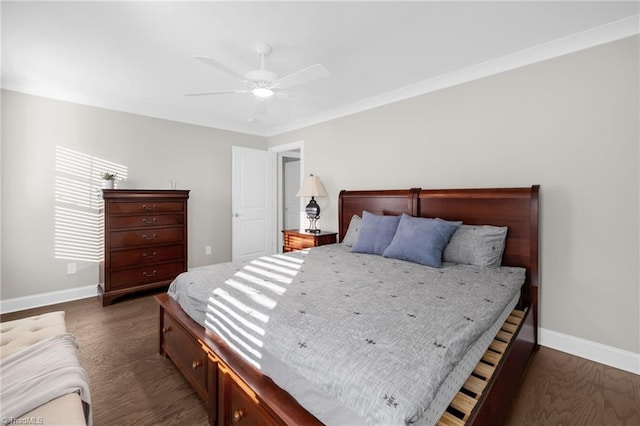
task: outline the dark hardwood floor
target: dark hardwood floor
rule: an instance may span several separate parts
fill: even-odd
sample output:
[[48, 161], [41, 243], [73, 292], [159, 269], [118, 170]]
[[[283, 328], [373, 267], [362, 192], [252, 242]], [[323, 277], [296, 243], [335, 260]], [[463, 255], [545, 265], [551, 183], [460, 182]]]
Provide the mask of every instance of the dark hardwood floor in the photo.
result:
[[[0, 319], [6, 321], [55, 310], [65, 310], [68, 331], [77, 337], [80, 359], [90, 378], [95, 426], [125, 425], [208, 425], [204, 408], [190, 387], [168, 359], [157, 354], [157, 308], [151, 294], [123, 299], [103, 308], [97, 299], [87, 299], [2, 315]], [[508, 423], [515, 426], [524, 425], [640, 425], [640, 376], [625, 372], [544, 347], [535, 354], [510, 413]]]
[[600, 425], [604, 426], [619, 425], [640, 426], [640, 376], [551, 349], [542, 347], [534, 356], [518, 393], [516, 401], [511, 410], [508, 425]]

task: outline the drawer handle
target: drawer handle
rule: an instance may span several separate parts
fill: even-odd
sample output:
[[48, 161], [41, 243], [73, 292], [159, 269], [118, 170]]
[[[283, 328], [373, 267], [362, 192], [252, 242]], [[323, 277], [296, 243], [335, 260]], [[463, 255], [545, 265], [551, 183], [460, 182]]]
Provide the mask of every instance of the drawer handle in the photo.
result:
[[156, 205], [154, 203], [151, 207], [147, 207], [146, 203], [145, 205], [144, 203], [142, 206], [142, 210], [143, 209], [147, 211], [152, 211], [156, 209]]
[[171, 331], [171, 327], [169, 326], [165, 327], [163, 327], [162, 332], [164, 334], [166, 334], [170, 332]]
[[198, 360], [196, 360], [192, 362], [192, 369], [195, 370], [200, 367], [202, 366], [202, 362]]
[[242, 418], [244, 416], [244, 412], [241, 410], [235, 410], [233, 414], [233, 421], [234, 423], [238, 423]]
[[157, 220], [156, 216], [155, 218], [154, 216], [152, 220], [148, 220], [147, 218], [142, 218], [142, 222], [146, 224], [155, 224]]
[[143, 258], [148, 259], [152, 259], [156, 257], [157, 253], [157, 252], [154, 251], [151, 255], [149, 255], [146, 253], [144, 253], [142, 254]]
[[154, 240], [156, 238], [157, 234], [155, 232], [150, 238], [148, 235], [144, 234], [142, 236], [143, 239], [152, 240]]
[[156, 275], [157, 271], [156, 270], [152, 270], [154, 271], [150, 274], [145, 271], [142, 272], [142, 274], [146, 277], [154, 277]]

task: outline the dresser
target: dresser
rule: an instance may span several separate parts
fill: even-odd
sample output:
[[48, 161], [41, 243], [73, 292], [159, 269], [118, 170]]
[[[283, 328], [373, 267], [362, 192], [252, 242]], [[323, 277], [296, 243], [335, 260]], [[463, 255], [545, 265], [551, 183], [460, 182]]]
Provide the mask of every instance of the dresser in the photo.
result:
[[135, 292], [167, 286], [179, 274], [187, 270], [187, 202], [189, 195], [189, 190], [103, 190], [104, 208], [104, 257], [98, 289], [103, 306], [109, 305], [118, 297]]
[[296, 250], [300, 250], [313, 247], [336, 243], [337, 233], [324, 231], [317, 233], [306, 232], [295, 229], [288, 230], [283, 230], [283, 239], [284, 243], [283, 248], [283, 252], [288, 252]]

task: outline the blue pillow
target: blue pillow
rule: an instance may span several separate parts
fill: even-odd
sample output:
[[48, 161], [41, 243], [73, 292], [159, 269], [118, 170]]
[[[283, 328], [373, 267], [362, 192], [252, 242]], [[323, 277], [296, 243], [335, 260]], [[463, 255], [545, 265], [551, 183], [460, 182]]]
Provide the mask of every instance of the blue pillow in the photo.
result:
[[352, 252], [367, 253], [382, 255], [391, 242], [395, 234], [400, 220], [400, 216], [382, 216], [373, 214], [367, 211], [363, 211], [362, 219], [358, 236], [352, 247]]
[[392, 241], [383, 254], [384, 257], [400, 259], [422, 264], [433, 267], [440, 267], [442, 263], [442, 259], [443, 251], [456, 230], [463, 222], [451, 222], [440, 219], [418, 218], [403, 214], [398, 225], [396, 233]]

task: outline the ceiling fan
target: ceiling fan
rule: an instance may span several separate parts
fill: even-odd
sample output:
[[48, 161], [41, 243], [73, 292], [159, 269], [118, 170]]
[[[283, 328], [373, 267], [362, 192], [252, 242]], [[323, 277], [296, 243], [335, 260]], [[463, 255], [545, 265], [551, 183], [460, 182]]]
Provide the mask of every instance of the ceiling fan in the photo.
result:
[[265, 58], [272, 52], [272, 48], [269, 44], [263, 43], [258, 43], [255, 48], [256, 52], [260, 55], [260, 65], [259, 69], [249, 71], [243, 75], [233, 70], [213, 59], [208, 57], [198, 56], [194, 58], [201, 62], [228, 74], [241, 79], [245, 87], [238, 89], [219, 90], [186, 94], [189, 96], [201, 96], [231, 94], [247, 94], [252, 93], [259, 100], [268, 98], [274, 95], [285, 98], [289, 98], [289, 93], [282, 90], [329, 76], [328, 70], [322, 65], [315, 64], [299, 70], [280, 78], [276, 73], [265, 68]]

